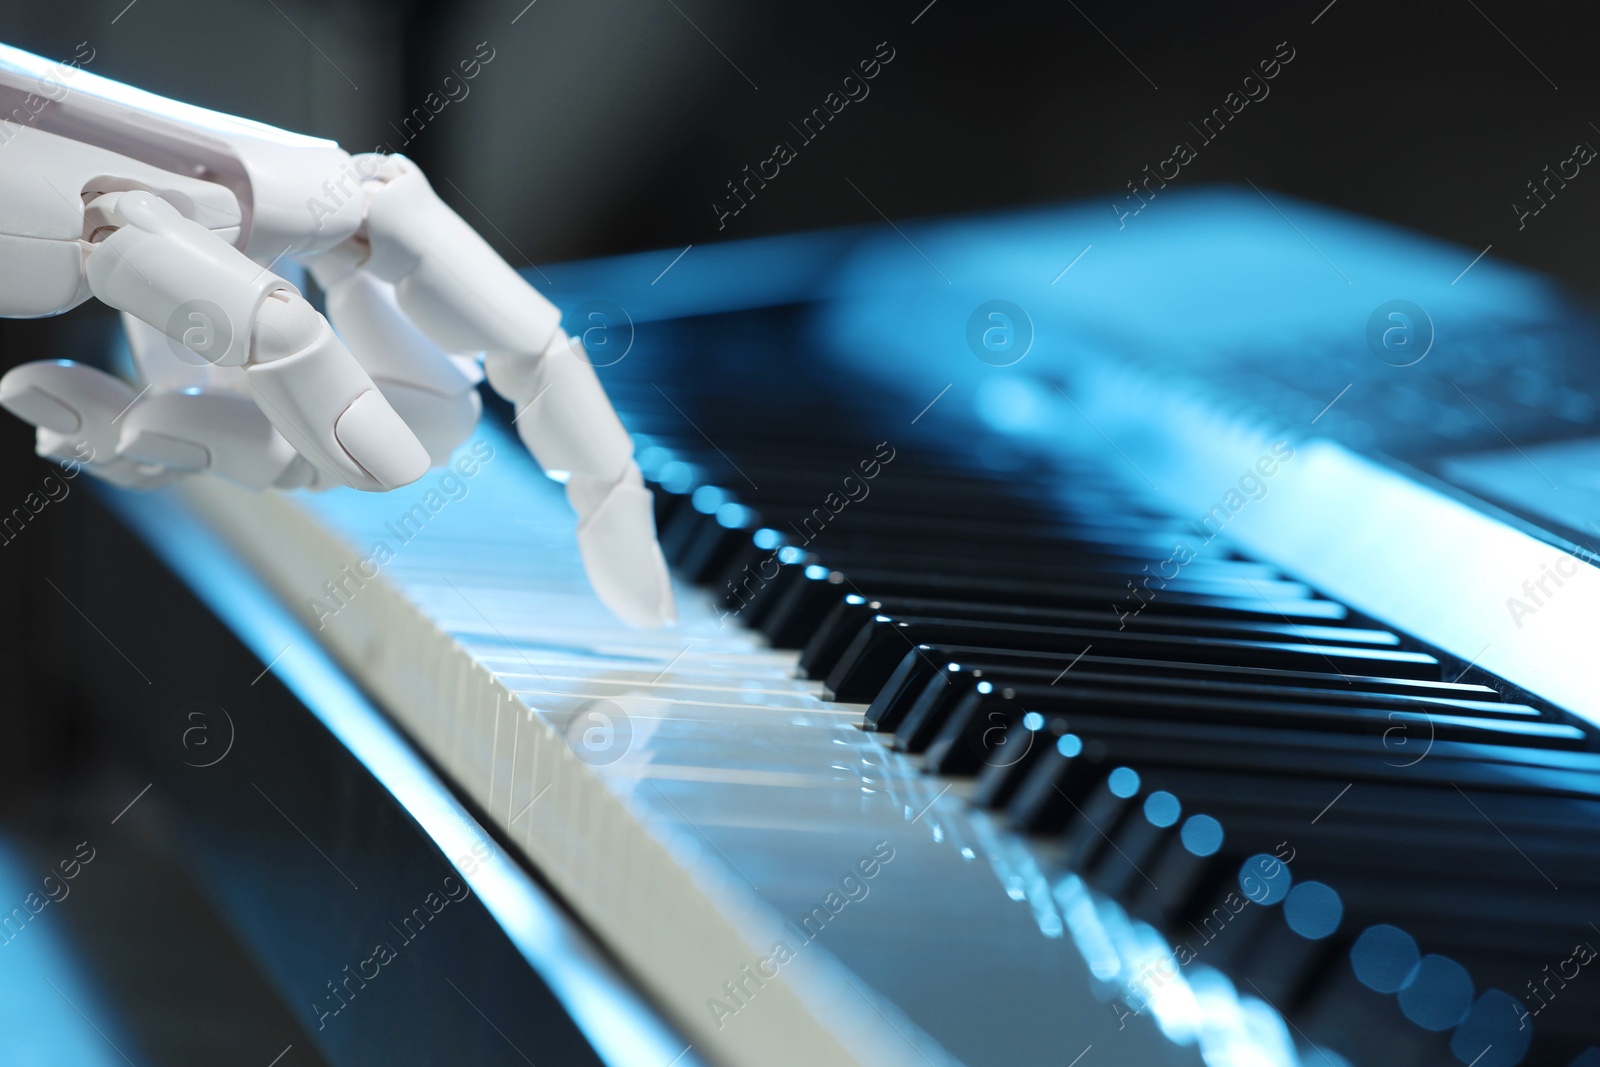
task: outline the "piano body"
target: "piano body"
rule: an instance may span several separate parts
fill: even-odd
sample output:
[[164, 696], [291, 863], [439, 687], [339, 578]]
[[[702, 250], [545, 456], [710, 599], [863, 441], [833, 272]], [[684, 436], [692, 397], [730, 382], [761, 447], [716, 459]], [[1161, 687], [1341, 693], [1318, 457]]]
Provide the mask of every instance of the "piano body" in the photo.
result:
[[[552, 267], [550, 293], [582, 334], [635, 441], [679, 588], [680, 626], [635, 633], [611, 620], [587, 591], [562, 497], [500, 422], [487, 422], [448, 467], [395, 494], [253, 495], [216, 482], [100, 498], [137, 539], [106, 523], [75, 595], [152, 677], [117, 694], [112, 722], [188, 836], [214, 895], [328, 1062], [859, 1065], [1600, 1064], [1600, 970], [1600, 688], [1594, 684], [1598, 320], [1549, 281], [1487, 257], [1281, 197], [1217, 188], [1177, 194], [1124, 228], [1099, 205], [694, 247], [663, 274], [671, 252]], [[202, 769], [151, 730], [196, 696], [228, 711], [232, 756]], [[478, 902], [437, 904], [447, 877]]]

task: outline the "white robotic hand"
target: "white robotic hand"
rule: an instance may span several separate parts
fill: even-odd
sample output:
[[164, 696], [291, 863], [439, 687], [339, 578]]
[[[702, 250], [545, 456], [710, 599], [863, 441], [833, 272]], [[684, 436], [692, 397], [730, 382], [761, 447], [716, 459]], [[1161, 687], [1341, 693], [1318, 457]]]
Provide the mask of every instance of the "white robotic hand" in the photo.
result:
[[[625, 432], [579, 344], [559, 330], [559, 314], [438, 197], [416, 166], [400, 156], [350, 156], [334, 144], [177, 103], [0, 45], [0, 95], [33, 118], [0, 131], [0, 317], [36, 317], [64, 312], [92, 296], [122, 311], [141, 389], [85, 365], [62, 362], [25, 363], [0, 377], [0, 405], [38, 427], [38, 452], [64, 462], [90, 456], [85, 468], [122, 486], [151, 487], [183, 475], [210, 473], [251, 488], [324, 488], [338, 484], [378, 492], [412, 483], [466, 439], [480, 415], [478, 357], [483, 356], [492, 386], [514, 404], [520, 436], [547, 472], [565, 480], [589, 577], [600, 598], [629, 624], [659, 627], [675, 617], [669, 579], [655, 536], [652, 507]], [[273, 266], [285, 256], [305, 264], [327, 294], [328, 323]]]

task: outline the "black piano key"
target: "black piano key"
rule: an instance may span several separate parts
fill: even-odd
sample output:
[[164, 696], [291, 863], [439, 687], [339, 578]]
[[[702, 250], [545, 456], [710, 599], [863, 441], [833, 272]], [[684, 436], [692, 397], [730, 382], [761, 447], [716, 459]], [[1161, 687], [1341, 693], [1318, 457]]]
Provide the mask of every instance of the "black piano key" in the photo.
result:
[[1167, 928], [1180, 930], [1191, 923], [1202, 927], [1212, 911], [1199, 906], [1199, 902], [1214, 899], [1228, 872], [1212, 859], [1226, 838], [1226, 831], [1215, 817], [1204, 812], [1186, 813], [1177, 837], [1159, 849], [1149, 870], [1149, 881], [1134, 883], [1127, 903], [1131, 914], [1156, 917]]
[[861, 627], [874, 616], [937, 618], [955, 623], [970, 621], [1075, 627], [1116, 632], [1294, 642], [1308, 644], [1367, 645], [1376, 648], [1398, 648], [1401, 642], [1395, 634], [1381, 630], [1247, 618], [1172, 616], [1146, 612], [1130, 619], [1109, 611], [895, 598], [874, 599], [847, 592], [833, 608], [802, 653], [801, 669], [824, 675]]
[[1211, 679], [1313, 688], [1490, 701], [1499, 700], [1499, 694], [1489, 687], [1475, 684], [1303, 671], [1294, 671], [1072, 654], [985, 649], [968, 646], [922, 645], [909, 651], [873, 699], [866, 715], [867, 729], [893, 731], [911, 704], [922, 692], [927, 680], [954, 665], [1023, 681], [1046, 679], [1054, 682], [1079, 669], [1108, 673], [1133, 673], [1156, 677]]
[[[1102, 860], [1115, 849], [1111, 839], [1135, 813], [1138, 777], [1129, 767], [1117, 767], [1104, 778], [1086, 776], [1075, 782], [1071, 773], [1057, 777], [1058, 785], [1067, 804], [1064, 832], [1059, 839], [1060, 851], [1072, 868], [1084, 874], [1091, 885]], [[1041, 832], [1041, 826], [1029, 824], [1027, 828], [1034, 832]], [[1012, 812], [1015, 819], [1017, 809], [1013, 806]]]
[[[1556, 941], [1587, 920], [1580, 899], [1600, 892], [1600, 877], [1584, 872], [1600, 840], [1594, 833], [1561, 834], [1503, 823], [1498, 831], [1448, 788], [1397, 791], [1395, 802], [1407, 806], [1407, 823], [1396, 826], [1394, 809], [1294, 833], [1294, 846], [1304, 854], [1306, 866], [1335, 879], [1357, 904], [1364, 889], [1370, 905], [1388, 915], [1403, 915], [1412, 907], [1421, 915], [1438, 917], [1478, 893], [1506, 902], [1508, 911], [1495, 925], [1469, 935], [1473, 942], [1505, 948], [1530, 941], [1526, 935], [1512, 937], [1507, 931], [1520, 925], [1555, 925]], [[1270, 851], [1290, 823], [1245, 812], [1227, 804], [1212, 803], [1205, 806], [1229, 828], [1226, 862], [1234, 862], [1260, 851]], [[1440, 896], [1418, 895], [1411, 904], [1393, 899], [1395, 886], [1403, 883], [1420, 890], [1432, 884]], [[1470, 873], [1476, 886], [1458, 893], [1449, 884]], [[1517, 847], [1509, 846], [1501, 831], [1516, 835]], [[1566, 884], [1567, 898], [1558, 894], [1556, 877]], [[1519, 899], [1532, 906], [1513, 910]]]
[[659, 540], [660, 531], [664, 531], [678, 507], [687, 503], [686, 494], [672, 492], [655, 483], [647, 483], [652, 492], [653, 500], [653, 516]]
[[1063, 719], [1048, 725], [1038, 730], [1015, 731], [1008, 727], [1006, 739], [995, 741], [995, 753], [984, 760], [977, 771], [977, 776], [969, 795], [969, 802], [977, 807], [994, 810], [1007, 807], [1021, 783], [1026, 780], [1033, 767], [1047, 752], [1056, 750], [1057, 741], [1065, 727]]
[[[1064, 715], [1076, 730], [1078, 713], [1144, 720], [1152, 732], [1159, 732], [1166, 723], [1199, 723], [1242, 726], [1256, 725], [1305, 730], [1394, 736], [1393, 731], [1426, 732], [1437, 741], [1461, 741], [1584, 749], [1589, 744], [1585, 732], [1572, 724], [1539, 720], [1537, 710], [1516, 704], [1483, 704], [1471, 709], [1449, 706], [1437, 701], [1408, 701], [1404, 698], [1306, 699], [1330, 695], [1307, 690], [1291, 700], [1271, 691], [1252, 693], [1248, 687], [1141, 684], [1135, 679], [1124, 685], [1098, 685], [1086, 677], [1050, 686], [1007, 686], [997, 689], [988, 681], [964, 682], [994, 701], [1012, 701], [1025, 710]], [[924, 745], [932, 738], [939, 719], [930, 715], [917, 723], [914, 744]], [[912, 731], [903, 726], [909, 751], [915, 751]]]
[[742, 545], [749, 543], [760, 518], [741, 505], [733, 504], [720, 511], [710, 523], [704, 525], [686, 540], [676, 564], [678, 571], [691, 582], [704, 585], [722, 573]]
[[[669, 565], [678, 567], [688, 547], [697, 536], [709, 527], [715, 527], [715, 518], [704, 510], [707, 487], [702, 487], [673, 508], [663, 524], [658, 527], [658, 542]], [[697, 494], [702, 499], [698, 505], [694, 498]]]
[[930, 680], [894, 733], [895, 747], [904, 752], [924, 754], [927, 768], [946, 775], [972, 774], [991, 748], [1003, 744], [1004, 734], [1012, 722], [1022, 719], [1026, 709], [1004, 692], [994, 692], [991, 683], [966, 679], [954, 682], [949, 671]]
[[967, 550], [972, 544], [999, 543], [1041, 549], [1070, 543], [1074, 552], [1114, 559], [1157, 563], [1169, 557], [1171, 545], [1170, 529], [1139, 522], [1088, 525], [1050, 516], [998, 512], [993, 500], [975, 501], [966, 514], [961, 513], [947, 494], [925, 498], [919, 507], [891, 510], [869, 504], [836, 514], [818, 509], [796, 512], [783, 531], [784, 503], [757, 495], [764, 511], [780, 521], [779, 530], [793, 535], [797, 544], [811, 538], [857, 549], [889, 548], [910, 540], [921, 546], [948, 546]]
[[1329, 939], [1313, 940], [1300, 936], [1284, 921], [1282, 904], [1264, 905], [1251, 902], [1241, 910], [1248, 924], [1231, 928], [1225, 939], [1224, 965], [1250, 988], [1287, 1012], [1298, 1013], [1314, 993], [1321, 977], [1334, 967], [1347, 966], [1348, 948], [1336, 942], [1330, 945]]
[[[769, 621], [758, 626], [777, 647], [801, 647], [846, 592], [869, 599], [898, 592], [928, 595], [960, 591], [972, 602], [1090, 608], [1119, 617], [1178, 616], [1224, 619], [1258, 617], [1275, 621], [1337, 622], [1348, 615], [1347, 609], [1330, 601], [1311, 598], [1307, 589], [1294, 583], [1262, 580], [1181, 579], [1170, 583], [1155, 600], [1141, 605], [1127, 587], [1133, 577], [1115, 570], [1059, 567], [1016, 577], [1005, 571], [987, 574], [982, 566], [969, 566], [965, 572], [952, 573], [946, 561], [927, 560], [921, 585], [915, 577], [874, 584], [871, 571], [836, 566], [837, 554], [831, 554], [827, 566], [813, 560], [780, 590], [763, 595], [775, 598]], [[1012, 595], [1010, 588], [1029, 591]]]
[[[972, 554], [970, 545], [932, 545], [916, 542], [881, 548], [863, 548], [829, 542], [795, 542], [790, 547], [817, 554], [827, 566], [848, 578], [853, 571], [891, 570], [966, 579], [997, 580], [1048, 585], [1113, 584], [1129, 600], [1128, 607], [1138, 606], [1126, 584], [1145, 575], [1124, 558], [1109, 559], [1074, 551], [1070, 545], [1012, 545], [999, 536], [984, 554]], [[1286, 579], [1273, 568], [1235, 558], [1195, 559], [1176, 577], [1167, 581], [1161, 591], [1255, 599], [1284, 600], [1309, 599], [1315, 595], [1305, 584]], [[1159, 594], [1147, 603], [1152, 607], [1161, 601]]]
[[1180, 768], [1228, 774], [1290, 774], [1309, 781], [1335, 781], [1330, 796], [1343, 784], [1366, 782], [1433, 783], [1549, 797], [1569, 797], [1586, 800], [1600, 797], [1600, 752], [1434, 739], [1421, 759], [1384, 736], [1290, 730], [1275, 725], [1259, 727], [1168, 721], [1156, 733], [1145, 719], [1080, 714], [1060, 717], [1068, 730], [1085, 739], [1086, 752], [1096, 758], [1112, 758], [1140, 768]]
[[[1143, 816], [1142, 797], [1129, 799], [1122, 817], [1112, 825], [1099, 824], [1093, 827], [1094, 832], [1104, 838], [1106, 846], [1086, 865], [1079, 865], [1087, 882], [1094, 888], [1117, 899], [1124, 899], [1129, 895], [1135, 880], [1149, 878], [1144, 872], [1167, 845], [1169, 839], [1178, 832], [1175, 826], [1159, 826]], [[1080, 819], [1087, 821], [1087, 811]]]
[[[1273, 908], [1255, 903], [1237, 892], [1230, 896], [1225, 894], [1209, 908], [1184, 921], [1173, 924], [1174, 935], [1184, 941], [1208, 964], [1233, 974], [1258, 979], [1258, 974], [1245, 969], [1242, 965], [1251, 955], [1256, 943], [1267, 938], [1272, 928], [1281, 922]], [[1284, 990], [1278, 988], [1264, 988], [1260, 990], [1276, 1003]], [[1139, 889], [1149, 889], [1150, 885], [1141, 885]]]
[[[1262, 885], [1239, 873], [1289, 840], [1301, 854], [1293, 866], [1292, 882], [1319, 881], [1336, 887], [1351, 922], [1393, 921], [1464, 959], [1489, 959], [1497, 953], [1531, 951], [1542, 953], [1559, 951], [1585, 919], [1581, 908], [1562, 907], [1560, 898], [1530, 870], [1529, 877], [1498, 871], [1507, 851], [1480, 837], [1460, 842], [1462, 860], [1491, 863], [1488, 871], [1449, 861], [1453, 853], [1442, 845], [1429, 850], [1430, 863], [1420, 857], [1385, 872], [1375, 845], [1363, 852], [1351, 835], [1292, 834], [1291, 839], [1280, 838], [1286, 824], [1235, 827], [1224, 811], [1218, 815], [1229, 827], [1229, 842], [1214, 860], [1217, 870], [1209, 898], [1184, 899], [1165, 888], [1146, 894], [1145, 887], [1133, 886], [1168, 922], [1179, 922], [1196, 911], [1204, 912], [1229, 893], [1249, 896]], [[1462, 893], [1456, 888], [1469, 870], [1483, 880], [1481, 887]], [[1498, 907], [1502, 912], [1494, 923], [1474, 926], [1472, 919]], [[1593, 887], [1572, 882], [1568, 890], [1593, 893]], [[1408, 893], [1397, 898], [1398, 885], [1405, 885]]]
[[[1024, 711], [1069, 716], [1079, 705], [1103, 713], [1144, 703], [1135, 714], [1160, 717], [1176, 706], [1183, 721], [1235, 722], [1270, 721], [1276, 725], [1386, 732], [1405, 722], [1426, 721], [1434, 737], [1459, 736], [1470, 740], [1475, 718], [1533, 722], [1541, 713], [1526, 705], [1296, 687], [1255, 687], [1233, 683], [1074, 671], [1061, 685], [1036, 674], [1031, 684], [1006, 685], [1016, 674], [994, 673], [999, 682], [976, 678], [977, 670], [960, 664], [962, 670], [934, 673], [895, 730], [896, 746], [908, 752], [924, 752], [928, 768], [947, 774], [971, 774], [988, 757], [987, 748], [1000, 741], [995, 724], [1021, 717]], [[1580, 744], [1582, 735], [1566, 724], [1551, 723], [1542, 728], [1569, 744]], [[1121, 686], [1112, 699], [1101, 699], [1107, 691], [1094, 686]], [[1517, 738], [1530, 743], [1546, 743], [1546, 738]], [[1222, 714], [1206, 715], [1207, 708], [1221, 709]], [[1266, 707], [1247, 713], [1252, 702]], [[1318, 717], [1317, 707], [1329, 713]]]
[[1068, 754], [1058, 740], [1057, 744], [1046, 749], [1034, 760], [1008, 802], [1005, 812], [1016, 828], [1023, 832], [1037, 834], [1055, 833], [1070, 825], [1080, 810], [1078, 805], [1113, 768], [1082, 753]]
[[816, 618], [795, 620], [784, 613], [792, 590], [812, 570], [821, 570], [816, 557], [796, 549], [783, 547], [762, 551], [752, 539], [752, 548], [731, 560], [719, 583], [712, 584], [713, 593], [721, 597], [724, 608], [746, 626], [767, 635], [770, 643], [777, 648], [800, 648], [828, 608], [824, 605]]
[[958, 667], [960, 663], [935, 653], [933, 646], [921, 645], [910, 648], [876, 693], [864, 716], [864, 728], [871, 731], [893, 731], [913, 702], [921, 697], [929, 682], [941, 680], [953, 661]]
[[959, 644], [1032, 651], [1082, 651], [1092, 645], [1105, 654], [1250, 667], [1315, 670], [1321, 667], [1348, 674], [1382, 673], [1413, 678], [1438, 678], [1439, 662], [1427, 653], [1393, 649], [1197, 637], [1071, 627], [1053, 627], [930, 618], [875, 615], [863, 625], [835, 664], [816, 663], [814, 677], [826, 670], [826, 689], [840, 702], [869, 702], [890, 676], [908, 648], [921, 644]]
[[[1557, 952], [1571, 932], [1586, 921], [1582, 898], [1593, 896], [1594, 884], [1568, 883], [1569, 895], [1554, 900], [1533, 870], [1507, 870], [1495, 860], [1507, 852], [1497, 832], [1462, 805], [1413, 834], [1393, 826], [1393, 810], [1417, 809], [1423, 798], [1414, 796], [1370, 805], [1363, 824], [1308, 829], [1292, 812], [1242, 819], [1225, 801], [1206, 807], [1229, 828], [1222, 846], [1203, 858], [1170, 842], [1171, 854], [1153, 867], [1175, 869], [1186, 876], [1176, 890], [1163, 877], [1135, 887], [1134, 913], [1178, 926], [1217, 909], [1229, 893], [1275, 904], [1257, 891], [1266, 883], [1245, 877], [1253, 852], [1272, 853], [1293, 860], [1291, 877], [1301, 881], [1319, 879], [1342, 887], [1346, 912], [1352, 922], [1392, 918], [1491, 977], [1498, 973], [1496, 952]], [[1600, 840], [1573, 842], [1556, 833], [1538, 839], [1531, 827], [1512, 825], [1512, 831], [1527, 836], [1528, 852], [1556, 870], [1563, 855], [1590, 857]], [[1465, 898], [1456, 882], [1466, 872], [1488, 883], [1477, 902]], [[1494, 924], [1473, 923], [1472, 919], [1498, 906], [1500, 911]], [[1293, 846], [1277, 837], [1287, 824], [1296, 827]], [[1394, 897], [1398, 883], [1410, 890], [1401, 902]], [[1394, 843], [1385, 851], [1384, 832]]]
[[[986, 576], [853, 567], [847, 573], [824, 566], [813, 581], [844, 585], [870, 599], [901, 598], [1043, 607], [1089, 607], [1126, 613], [1141, 604], [1129, 594], [1128, 582], [1110, 579], [1096, 583], [1065, 584], [992, 575]], [[1228, 595], [1212, 592], [1191, 592], [1175, 582], [1142, 606], [1142, 612], [1210, 618], [1261, 618], [1277, 622], [1287, 618], [1296, 622], [1331, 624], [1346, 620], [1350, 614], [1346, 606], [1330, 600], [1283, 596], [1273, 600], [1251, 595]], [[825, 596], [829, 590], [819, 585], [815, 591]]]

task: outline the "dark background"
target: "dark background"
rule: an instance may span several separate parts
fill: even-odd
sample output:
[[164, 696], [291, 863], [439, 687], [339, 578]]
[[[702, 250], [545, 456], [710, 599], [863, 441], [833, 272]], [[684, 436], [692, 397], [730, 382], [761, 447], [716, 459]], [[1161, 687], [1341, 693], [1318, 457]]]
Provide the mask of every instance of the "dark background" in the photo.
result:
[[[764, 4], [682, 0], [483, 0], [378, 4], [330, 0], [143, 0], [96, 0], [69, 4], [2, 3], [6, 43], [65, 59], [86, 39], [96, 54], [88, 69], [165, 95], [339, 141], [353, 151], [385, 146], [416, 158], [448, 201], [516, 263], [567, 259], [879, 219], [846, 177], [892, 219], [1072, 198], [1121, 196], [1124, 183], [1158, 160], [1283, 40], [1297, 51], [1266, 100], [1250, 109], [1178, 179], [1183, 185], [1244, 179], [1455, 240], [1596, 287], [1600, 278], [1588, 249], [1600, 201], [1581, 177], [1520, 234], [1510, 204], [1531, 180], [1586, 138], [1598, 143], [1593, 23], [1575, 4], [1464, 0], [1401, 4], [1362, 0], [1181, 4], [937, 2]], [[896, 59], [755, 203], [719, 234], [711, 203], [746, 163], [753, 165], [883, 40]], [[408, 144], [397, 128], [484, 41], [493, 61]]]
[[[1082, 198], [1116, 199], [1265, 59], [1287, 41], [1296, 58], [1175, 184], [1243, 181], [1386, 220], [1552, 273], [1582, 292], [1600, 289], [1600, 264], [1591, 251], [1600, 218], [1600, 177], [1584, 173], [1521, 232], [1511, 203], [1581, 140], [1600, 145], [1593, 21], [1571, 4], [1454, 0], [1403, 5], [1370, 1], [1006, 4], [968, 0], [779, 4], [702, 0], [470, 0], [381, 4], [351, 0], [98, 0], [51, 4], [2, 0], [0, 40], [56, 60], [93, 48], [88, 70], [175, 98], [337, 140], [351, 150], [403, 151], [424, 166], [439, 193], [517, 266], [814, 228]], [[49, 857], [137, 790], [85, 708], [108, 679], [87, 686], [79, 650], [104, 638], [67, 598], [81, 592], [95, 525], [109, 521], [79, 485], [0, 548], [0, 833], [11, 849]], [[249, 1056], [296, 1041], [281, 1067], [316, 1062], [285, 1010], [249, 977], [250, 965], [189, 886], [158, 832], [123, 837], [117, 875], [63, 914], [116, 1000], [151, 1027], [164, 999], [133, 953], [157, 954], [172, 987], [231, 991], [212, 1053], [241, 1051], [226, 1034], [250, 1033]], [[882, 41], [895, 50], [863, 101], [853, 103], [723, 230], [712, 206], [743, 167], [763, 160]], [[93, 357], [115, 320], [89, 306], [56, 320], [0, 324], [0, 369], [31, 359]], [[32, 456], [32, 429], [0, 413], [0, 510], [10, 509], [54, 470]], [[462, 62], [492, 48], [493, 60], [412, 138], [401, 128]], [[166, 1063], [183, 1060], [149, 1031], [141, 1043]], [[159, 630], [165, 607], [150, 603], [148, 623]]]

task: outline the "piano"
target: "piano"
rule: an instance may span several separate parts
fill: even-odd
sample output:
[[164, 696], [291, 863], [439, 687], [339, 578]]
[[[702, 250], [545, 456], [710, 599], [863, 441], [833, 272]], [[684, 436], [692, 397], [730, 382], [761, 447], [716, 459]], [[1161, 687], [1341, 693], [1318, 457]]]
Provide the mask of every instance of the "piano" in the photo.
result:
[[[1273, 194], [1223, 188], [1178, 193], [1125, 229], [1098, 204], [759, 240], [644, 254], [544, 269], [635, 438], [680, 596], [677, 628], [630, 632], [588, 593], [559, 487], [532, 464], [499, 408], [448, 467], [394, 494], [251, 494], [208, 480], [147, 496], [104, 490], [100, 553], [74, 590], [153, 678], [111, 714], [187, 834], [218, 902], [327, 1062], [859, 1065], [1600, 1065], [1600, 739], [1595, 672], [1600, 448], [1595, 313], [1549, 280], [1491, 257]], [[232, 755], [212, 766], [151, 733], [188, 695], [227, 712]], [[433, 911], [446, 877], [478, 903]], [[153, 556], [135, 583], [95, 580]]]

